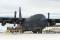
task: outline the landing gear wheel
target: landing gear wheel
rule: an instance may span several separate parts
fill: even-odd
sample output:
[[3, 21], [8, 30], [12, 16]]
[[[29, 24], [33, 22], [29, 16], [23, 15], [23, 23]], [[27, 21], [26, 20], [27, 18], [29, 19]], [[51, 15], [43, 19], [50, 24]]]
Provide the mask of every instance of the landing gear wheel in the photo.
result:
[[25, 31], [22, 31], [23, 34]]
[[39, 33], [42, 33], [42, 30], [41, 29], [37, 29], [38, 34]]
[[36, 33], [42, 33], [42, 30], [41, 29], [37, 29], [37, 30], [31, 32]]
[[37, 33], [37, 31], [32, 31], [33, 33]]
[[42, 30], [38, 30], [38, 33], [42, 33]]
[[24, 33], [26, 31], [20, 31], [20, 33]]

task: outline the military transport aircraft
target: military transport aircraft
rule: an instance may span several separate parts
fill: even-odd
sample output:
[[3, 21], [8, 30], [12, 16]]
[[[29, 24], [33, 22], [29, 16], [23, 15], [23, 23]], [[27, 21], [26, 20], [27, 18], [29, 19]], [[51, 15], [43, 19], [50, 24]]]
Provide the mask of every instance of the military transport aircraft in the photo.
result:
[[[32, 31], [34, 33], [38, 33], [36, 32], [41, 33], [42, 33], [42, 31], [47, 25], [48, 27], [48, 23], [50, 26], [56, 25], [56, 23], [60, 23], [60, 19], [49, 19], [49, 12], [48, 14], [48, 18], [47, 18], [42, 14], [38, 14], [34, 15], [29, 18], [22, 18], [21, 13], [21, 6], [19, 9], [19, 18], [16, 18], [16, 14], [17, 12], [15, 10], [14, 14], [15, 12], [14, 18], [2, 17], [0, 17], [0, 22], [2, 25], [3, 27], [6, 23], [10, 23], [15, 25], [14, 26], [17, 24], [19, 24], [23, 26], [24, 30], [23, 28], [23, 32], [26, 31]], [[22, 24], [23, 24], [24, 25], [22, 25]]]

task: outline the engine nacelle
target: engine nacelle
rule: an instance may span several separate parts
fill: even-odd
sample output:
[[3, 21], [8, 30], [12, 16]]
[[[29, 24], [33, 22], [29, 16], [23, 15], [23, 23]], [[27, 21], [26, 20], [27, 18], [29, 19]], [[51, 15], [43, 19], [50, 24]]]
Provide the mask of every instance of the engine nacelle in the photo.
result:
[[50, 26], [57, 25], [55, 24], [57, 23], [54, 22], [50, 23]]
[[51, 19], [49, 25], [50, 23], [50, 26], [56, 25], [55, 19]]
[[6, 22], [2, 22], [1, 25], [4, 26], [5, 26]]

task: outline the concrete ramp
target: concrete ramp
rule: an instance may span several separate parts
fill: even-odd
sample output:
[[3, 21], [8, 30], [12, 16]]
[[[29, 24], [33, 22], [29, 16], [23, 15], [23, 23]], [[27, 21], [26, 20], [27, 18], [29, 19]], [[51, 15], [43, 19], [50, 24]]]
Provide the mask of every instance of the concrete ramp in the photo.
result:
[[56, 25], [54, 26], [46, 27], [43, 31], [43, 32], [48, 33], [60, 33], [60, 25]]

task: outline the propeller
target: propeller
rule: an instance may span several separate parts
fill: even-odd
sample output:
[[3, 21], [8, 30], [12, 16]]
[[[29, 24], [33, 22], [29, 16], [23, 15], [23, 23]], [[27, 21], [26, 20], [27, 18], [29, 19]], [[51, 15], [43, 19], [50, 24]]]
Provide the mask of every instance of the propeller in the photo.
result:
[[[21, 20], [22, 20], [21, 9], [21, 7], [19, 7], [19, 20]], [[21, 25], [21, 21], [20, 21], [20, 25]]]
[[21, 9], [21, 7], [19, 7], [19, 20], [21, 20], [20, 23], [21, 26], [25, 20], [26, 19], [22, 18]]
[[[19, 20], [22, 20], [21, 11], [21, 7], [19, 7]], [[15, 10], [14, 14], [15, 12], [14, 19], [16, 18], [16, 14], [17, 12]], [[14, 27], [16, 24], [16, 19], [14, 22]], [[21, 21], [20, 24], [21, 26]]]
[[49, 18], [50, 14], [51, 13], [48, 13], [48, 20], [50, 17]]
[[20, 21], [22, 18], [21, 11], [21, 7], [19, 7], [19, 17]]
[[16, 10], [14, 13], [15, 13], [14, 17], [15, 21], [14, 22], [14, 27], [16, 24], [16, 12], [17, 14]]

